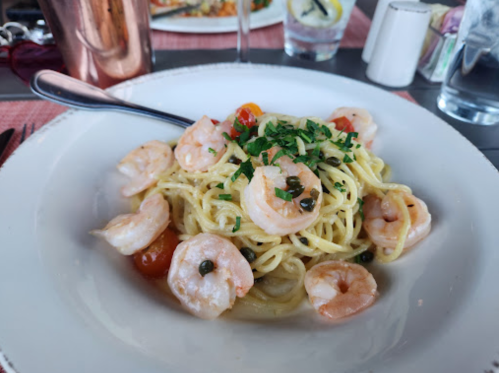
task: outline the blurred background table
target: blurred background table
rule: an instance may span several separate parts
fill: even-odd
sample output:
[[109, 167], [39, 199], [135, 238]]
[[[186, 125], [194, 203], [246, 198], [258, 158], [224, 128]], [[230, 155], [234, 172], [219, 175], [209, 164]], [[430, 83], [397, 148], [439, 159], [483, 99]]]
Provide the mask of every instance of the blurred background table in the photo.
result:
[[[353, 12], [338, 54], [332, 60], [323, 62], [313, 62], [300, 60], [287, 56], [283, 50], [283, 37], [282, 24], [275, 25], [251, 31], [251, 49], [250, 59], [252, 63], [292, 66], [338, 74], [372, 84], [365, 76], [366, 65], [361, 59], [362, 50], [377, 2], [373, 0], [358, 0]], [[159, 31], [152, 31], [152, 39], [156, 59], [154, 69], [158, 71], [185, 66], [235, 61], [236, 33], [222, 34], [183, 34]], [[19, 128], [24, 123], [35, 123], [36, 129], [65, 109], [29, 102], [37, 99], [25, 85], [6, 68], [0, 68], [0, 101], [17, 101], [15, 102], [0, 102], [0, 116], [3, 120], [0, 124], [0, 129], [11, 127]], [[404, 95], [435, 114], [447, 122], [477, 146], [495, 165], [499, 168], [499, 126], [473, 126], [448, 117], [437, 109], [436, 101], [440, 88], [440, 84], [430, 83], [417, 74], [414, 81], [410, 86], [396, 89]], [[438, 2], [452, 7], [462, 4], [457, 0], [433, 0], [425, 2]], [[389, 88], [380, 86], [381, 89], [393, 90]], [[15, 135], [20, 137], [20, 132]]]

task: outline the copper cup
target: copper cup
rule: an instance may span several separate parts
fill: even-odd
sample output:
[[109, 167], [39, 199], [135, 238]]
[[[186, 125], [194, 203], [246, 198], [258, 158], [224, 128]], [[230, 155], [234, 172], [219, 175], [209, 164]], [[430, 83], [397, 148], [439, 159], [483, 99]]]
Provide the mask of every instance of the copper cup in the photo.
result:
[[152, 55], [149, 24], [149, 1], [142, 0], [39, 0], [39, 3], [65, 61], [66, 66], [71, 76], [102, 88], [106, 88], [128, 79], [152, 72]]

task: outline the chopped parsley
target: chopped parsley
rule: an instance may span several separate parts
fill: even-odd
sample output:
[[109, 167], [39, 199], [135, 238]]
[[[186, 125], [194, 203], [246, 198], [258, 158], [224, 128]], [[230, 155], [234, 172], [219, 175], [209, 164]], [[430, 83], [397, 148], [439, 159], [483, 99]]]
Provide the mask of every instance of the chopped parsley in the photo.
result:
[[321, 131], [326, 137], [326, 138], [330, 139], [332, 136], [332, 134], [330, 130], [326, 125], [322, 125], [321, 130]]
[[279, 188], [275, 187], [275, 195], [279, 198], [289, 202], [293, 201], [292, 200], [292, 194], [285, 191]]
[[222, 135], [224, 138], [230, 142], [235, 142], [227, 132], [223, 132]]
[[230, 194], [221, 194], [217, 197], [219, 197], [219, 200], [232, 201], [232, 195]]
[[217, 154], [217, 151], [216, 151], [212, 148], [211, 147], [207, 150], [214, 155], [216, 158]]
[[248, 144], [247, 145], [247, 149], [249, 154], [253, 156], [257, 157], [261, 154], [260, 153], [271, 148], [272, 147], [272, 143], [268, 141], [265, 137], [258, 137], [255, 141]]
[[353, 138], [357, 138], [358, 137], [358, 133], [356, 132], [352, 132], [348, 133], [346, 138], [345, 141], [344, 145], [345, 147], [350, 149], [353, 145], [351, 142]]
[[235, 182], [240, 175], [243, 174], [251, 181], [252, 177], [253, 177], [254, 169], [250, 158], [244, 162], [241, 163], [239, 169], [233, 174], [231, 178], [232, 182]]
[[334, 187], [336, 189], [341, 192], [346, 192], [346, 188], [345, 190], [344, 185], [338, 182], [335, 182]]
[[236, 223], [232, 230], [233, 233], [237, 232], [240, 228], [241, 224], [241, 217], [237, 216], [236, 219]]
[[361, 144], [357, 144], [356, 146], [356, 150], [357, 149], [361, 147]]
[[271, 164], [275, 164], [276, 161], [283, 156], [288, 154], [287, 150], [285, 149], [280, 149], [274, 156], [272, 159]]
[[273, 123], [269, 121], [266, 126], [265, 129], [265, 135], [268, 136], [274, 136], [277, 134], [278, 134], [276, 127], [273, 124]]
[[347, 164], [348, 163], [353, 163], [354, 161], [353, 159], [348, 156], [348, 154], [345, 154], [343, 160], [343, 162]]
[[236, 131], [240, 133], [249, 132], [249, 128], [246, 126], [240, 123], [239, 119], [236, 117], [234, 121], [233, 125]]
[[318, 131], [319, 129], [319, 125], [313, 121], [309, 119], [307, 119], [306, 124], [307, 129], [312, 132]]
[[359, 203], [359, 213], [361, 217], [361, 220], [364, 221], [365, 219], [365, 218], [363, 210], [364, 201], [359, 198], [357, 198], [357, 202]]
[[220, 183], [215, 186], [220, 189], [224, 189], [224, 184], [222, 183]]
[[262, 154], [262, 158], [264, 165], [269, 165], [268, 152], [263, 152]]

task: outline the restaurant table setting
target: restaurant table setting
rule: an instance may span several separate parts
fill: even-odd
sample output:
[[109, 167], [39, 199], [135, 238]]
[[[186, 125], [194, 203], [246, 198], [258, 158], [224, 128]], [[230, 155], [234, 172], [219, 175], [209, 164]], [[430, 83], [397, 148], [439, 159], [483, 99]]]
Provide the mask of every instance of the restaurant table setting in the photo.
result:
[[[396, 1], [392, 0], [227, 0], [223, 1], [137, 0], [39, 0], [28, 7], [0, 4], [0, 219], [5, 259], [0, 267], [0, 373], [120, 371], [177, 372], [329, 371], [346, 372], [499, 372], [499, 340], [495, 321], [499, 306], [499, 298], [494, 296], [499, 256], [494, 226], [499, 184], [499, 11], [493, 0]], [[234, 308], [213, 320], [209, 305], [193, 306], [185, 298], [190, 288], [177, 288], [172, 277], [186, 274], [177, 268], [179, 253], [199, 236], [206, 246], [217, 233], [232, 247], [242, 254], [253, 289], [241, 295], [241, 283], [232, 292]], [[105, 232], [111, 226], [139, 216], [158, 195], [165, 197], [167, 213], [160, 232], [139, 248], [143, 255], [171, 232], [176, 243], [162, 277], [141, 272], [136, 249], [130, 262]], [[335, 262], [359, 267], [376, 280], [371, 300], [339, 320], [313, 297], [312, 271]], [[322, 215], [294, 232], [290, 222], [272, 232], [281, 216], [257, 220], [266, 213], [254, 192], [260, 169], [275, 168], [278, 205], [307, 194], [297, 205], [300, 220], [317, 206]], [[124, 176], [135, 177], [143, 166], [138, 154], [146, 150], [151, 158], [157, 146], [166, 148], [173, 160], [144, 187], [127, 195]], [[377, 242], [369, 226], [373, 195], [380, 199], [379, 211], [388, 208], [404, 211], [380, 218], [385, 225], [408, 218], [404, 233], [395, 235], [393, 248]], [[205, 132], [195, 145], [209, 152], [208, 167], [196, 169], [190, 163], [205, 160], [196, 148], [181, 159], [185, 139], [203, 125]], [[195, 273], [202, 281], [230, 262], [204, 258]], [[305, 176], [291, 180], [287, 169], [305, 168], [320, 183], [318, 188], [305, 186]], [[352, 271], [333, 293], [347, 295]], [[343, 201], [331, 217], [325, 212], [340, 195]], [[410, 228], [428, 214], [425, 232]], [[219, 145], [211, 133], [226, 127]], [[329, 172], [336, 177], [330, 184], [320, 184]], [[237, 172], [226, 178], [222, 171], [237, 166]], [[404, 244], [414, 233], [423, 235], [412, 244]], [[212, 208], [207, 194], [220, 193]], [[311, 304], [296, 301], [301, 293]], [[117, 251], [96, 237], [104, 237]], [[273, 307], [275, 298], [286, 304]]]

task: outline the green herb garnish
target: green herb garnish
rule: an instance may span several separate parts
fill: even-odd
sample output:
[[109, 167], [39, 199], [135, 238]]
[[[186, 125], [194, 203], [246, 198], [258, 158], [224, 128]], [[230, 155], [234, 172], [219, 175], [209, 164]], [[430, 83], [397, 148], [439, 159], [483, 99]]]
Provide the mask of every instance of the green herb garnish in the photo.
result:
[[215, 156], [217, 156], [217, 150], [216, 152], [213, 148], [209, 147], [211, 148], [207, 148], [209, 149], [207, 150]]
[[269, 165], [268, 152], [263, 152], [262, 154], [262, 158], [264, 165], [267, 165], [265, 166]]
[[222, 183], [220, 183], [215, 186], [220, 189], [224, 189], [224, 184]]
[[359, 213], [361, 217], [361, 220], [364, 221], [365, 219], [365, 218], [363, 210], [364, 201], [359, 198], [357, 198], [357, 200], [359, 204]]
[[236, 223], [232, 230], [233, 233], [237, 232], [240, 228], [241, 224], [241, 217], [237, 216], [239, 217], [236, 217]]
[[240, 122], [237, 117], [236, 117], [234, 121], [233, 125], [237, 132], [241, 133], [249, 131], [249, 128], [246, 126], [240, 123]]
[[283, 149], [281, 149], [276, 153], [272, 159], [271, 164], [273, 164], [281, 157], [285, 155], [287, 155], [287, 150]]
[[252, 177], [253, 177], [254, 169], [250, 159], [249, 159], [244, 162], [241, 163], [239, 169], [233, 174], [231, 178], [232, 182], [235, 182], [240, 175], [243, 174], [251, 181]]
[[350, 148], [354, 145], [351, 142], [353, 138], [357, 138], [358, 137], [358, 133], [356, 132], [352, 132], [348, 133], [346, 138], [345, 141], [344, 145], [346, 148]]
[[227, 132], [223, 132], [222, 135], [224, 138], [230, 142], [235, 142]]
[[344, 163], [352, 163], [355, 161], [351, 158], [346, 154], [345, 153], [343, 160]]
[[292, 194], [289, 193], [279, 188], [275, 187], [275, 195], [279, 198], [289, 202], [293, 201], [292, 200]]
[[330, 139], [332, 136], [332, 134], [330, 130], [326, 125], [322, 125], [321, 129], [321, 133], [322, 131], [326, 137], [326, 138]]
[[344, 185], [338, 182], [335, 182], [334, 187], [336, 189], [341, 192], [346, 192], [346, 189], [342, 187], [344, 187]]
[[270, 121], [269, 121], [266, 126], [265, 129], [265, 135], [268, 136], [274, 136], [278, 133], [276, 128], [272, 122]]
[[255, 141], [248, 144], [247, 147], [248, 153], [253, 156], [258, 157], [262, 151], [268, 150], [272, 147], [272, 143], [268, 141], [265, 137], [258, 137]]
[[219, 200], [231, 201], [232, 199], [232, 195], [230, 194], [221, 194], [217, 197], [219, 197]]

